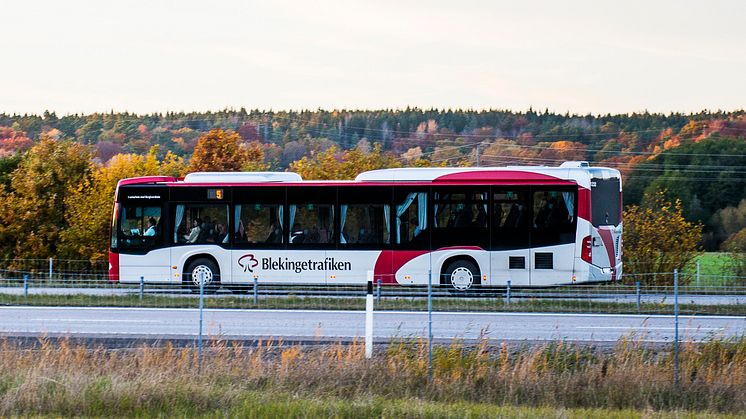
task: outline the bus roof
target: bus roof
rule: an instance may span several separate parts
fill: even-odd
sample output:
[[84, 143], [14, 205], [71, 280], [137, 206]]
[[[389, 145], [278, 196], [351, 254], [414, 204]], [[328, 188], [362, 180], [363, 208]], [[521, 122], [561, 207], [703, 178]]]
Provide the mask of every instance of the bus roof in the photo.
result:
[[352, 181], [304, 181], [299, 174], [292, 172], [197, 172], [188, 174], [182, 179], [164, 176], [149, 176], [119, 180], [118, 186], [137, 184], [160, 184], [181, 185], [192, 184], [196, 185], [215, 184], [308, 183], [318, 184], [327, 183], [388, 183], [411, 182], [457, 183], [501, 181], [543, 182], [574, 181], [580, 186], [590, 188], [590, 178], [620, 178], [619, 170], [602, 167], [590, 167], [588, 163], [583, 161], [564, 162], [559, 167], [539, 166], [475, 167], [441, 168], [398, 168], [374, 170], [361, 173]]

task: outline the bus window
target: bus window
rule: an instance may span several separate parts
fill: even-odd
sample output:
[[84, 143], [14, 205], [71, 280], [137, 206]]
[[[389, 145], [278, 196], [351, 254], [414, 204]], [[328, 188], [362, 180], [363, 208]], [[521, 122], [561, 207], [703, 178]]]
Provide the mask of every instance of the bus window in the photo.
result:
[[341, 228], [340, 239], [340, 244], [357, 245], [365, 245], [386, 244], [390, 243], [389, 233], [390, 231], [390, 206], [379, 204], [340, 204], [340, 224]]
[[235, 243], [265, 244], [279, 244], [283, 243], [283, 207], [278, 204], [245, 204], [235, 206], [235, 220], [234, 237]]
[[503, 190], [493, 189], [493, 196], [492, 225], [492, 246], [493, 250], [508, 250], [529, 248], [529, 223], [530, 211], [528, 205], [528, 189], [511, 189]]
[[398, 197], [396, 204], [396, 244], [403, 244], [417, 242], [423, 244], [425, 234], [423, 234], [427, 229], [427, 192], [410, 192]]
[[465, 245], [476, 246], [486, 248], [490, 242], [487, 232], [488, 224], [488, 193], [482, 190], [478, 191], [448, 188], [434, 188], [433, 197], [433, 230], [432, 247], [436, 248]]
[[533, 194], [533, 201], [531, 243], [532, 247], [557, 245], [575, 242], [575, 221], [576, 193], [568, 190], [535, 190]]
[[228, 228], [227, 205], [179, 204], [175, 206], [174, 223], [174, 243], [183, 244], [219, 244], [228, 243], [229, 239], [228, 234], [229, 230]]
[[160, 242], [161, 234], [161, 207], [148, 207], [133, 205], [121, 205], [118, 211], [118, 226], [116, 230], [116, 240], [112, 240], [112, 247], [121, 250], [145, 250], [153, 248]]
[[334, 219], [333, 205], [321, 204], [305, 204], [301, 205], [291, 204], [289, 207], [289, 227], [288, 242], [293, 245], [310, 244], [329, 244], [334, 243], [333, 231]]

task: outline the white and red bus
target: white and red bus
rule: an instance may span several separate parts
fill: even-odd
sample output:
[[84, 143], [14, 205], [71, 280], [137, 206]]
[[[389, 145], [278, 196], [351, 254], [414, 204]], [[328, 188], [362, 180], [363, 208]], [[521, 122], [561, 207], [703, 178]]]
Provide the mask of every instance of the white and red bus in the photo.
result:
[[429, 280], [461, 291], [483, 286], [546, 286], [616, 280], [621, 274], [621, 174], [615, 169], [589, 166], [586, 162], [567, 162], [555, 167], [406, 168], [375, 170], [360, 174], [354, 181], [303, 181], [298, 174], [285, 172], [238, 173], [192, 173], [181, 179], [169, 177], [139, 177], [119, 181], [113, 215], [110, 256], [110, 280], [123, 282], [173, 283], [198, 287], [200, 280], [211, 287], [250, 284], [255, 278], [264, 283], [335, 284], [364, 284], [369, 270], [384, 284], [421, 285]]

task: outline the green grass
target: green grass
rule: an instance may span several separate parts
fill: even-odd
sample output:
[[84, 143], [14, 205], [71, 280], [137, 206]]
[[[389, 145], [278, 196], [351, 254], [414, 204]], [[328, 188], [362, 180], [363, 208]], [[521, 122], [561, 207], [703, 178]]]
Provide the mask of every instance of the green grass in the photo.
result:
[[240, 405], [226, 411], [217, 409], [212, 412], [203, 413], [203, 417], [234, 417], [299, 417], [380, 418], [384, 417], [399, 418], [496, 418], [597, 418], [601, 419], [654, 418], [735, 418], [735, 415], [700, 412], [675, 411], [671, 412], [657, 412], [629, 409], [618, 410], [610, 409], [594, 409], [514, 406], [504, 406], [496, 404], [464, 402], [447, 403], [427, 401], [416, 399], [386, 399], [379, 397], [349, 400], [336, 398], [321, 398], [301, 397], [285, 393], [265, 393], [251, 392], [245, 394]]
[[700, 262], [700, 280], [702, 286], [724, 286], [731, 285], [735, 282], [727, 277], [733, 274], [729, 265], [732, 261], [732, 257], [729, 253], [721, 252], [706, 252], [696, 258], [682, 273], [692, 277], [691, 285], [695, 285], [696, 267], [696, 262]]
[[[433, 299], [433, 311], [508, 312], [555, 312], [578, 313], [658, 314], [673, 314], [673, 305], [660, 303], [642, 303], [639, 312], [635, 303], [610, 302], [586, 300], [572, 300], [537, 298], [514, 299], [509, 305], [503, 298], [462, 298], [447, 297]], [[114, 296], [97, 296], [81, 294], [59, 296], [55, 295], [30, 295], [26, 297], [16, 295], [0, 294], [0, 305], [11, 306], [23, 305], [38, 306], [89, 307], [198, 308], [198, 297], [145, 295], [142, 301], [138, 295]], [[205, 308], [242, 309], [300, 309], [323, 310], [364, 310], [365, 304], [363, 298], [287, 297], [261, 297], [256, 305], [250, 296], [231, 296], [209, 297], [205, 299]], [[680, 314], [744, 315], [744, 308], [742, 304], [724, 305], [698, 305], [681, 303]], [[427, 299], [384, 298], [375, 304], [375, 309], [381, 311], [390, 310], [427, 311]], [[681, 301], [686, 301], [685, 297], [681, 297]]]

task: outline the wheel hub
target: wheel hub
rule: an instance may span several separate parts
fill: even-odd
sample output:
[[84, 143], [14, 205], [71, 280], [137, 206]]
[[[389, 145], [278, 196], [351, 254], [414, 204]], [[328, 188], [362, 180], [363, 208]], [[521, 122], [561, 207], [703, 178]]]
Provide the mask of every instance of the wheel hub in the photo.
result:
[[207, 266], [203, 265], [198, 265], [193, 269], [192, 274], [192, 281], [194, 285], [198, 286], [201, 284], [204, 286], [211, 284], [213, 280], [213, 273], [211, 269]]
[[472, 286], [474, 279], [472, 272], [468, 269], [463, 267], [459, 267], [454, 270], [451, 275], [451, 283], [454, 288], [458, 290], [467, 290]]

